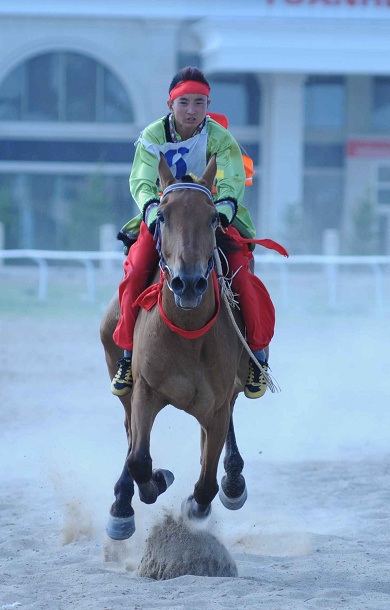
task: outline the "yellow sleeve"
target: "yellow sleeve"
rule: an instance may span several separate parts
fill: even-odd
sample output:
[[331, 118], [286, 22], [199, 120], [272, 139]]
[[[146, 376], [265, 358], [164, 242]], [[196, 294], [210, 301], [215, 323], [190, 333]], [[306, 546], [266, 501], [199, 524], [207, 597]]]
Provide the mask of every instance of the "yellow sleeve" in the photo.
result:
[[[158, 167], [159, 159], [152, 153], [146, 150], [142, 143], [138, 142], [129, 181], [131, 194], [138, 207], [142, 211], [145, 203], [150, 200], [158, 198], [158, 188], [157, 184], [158, 178]], [[161, 144], [165, 142], [165, 137], [163, 119], [159, 120], [146, 127], [141, 136], [152, 143]]]

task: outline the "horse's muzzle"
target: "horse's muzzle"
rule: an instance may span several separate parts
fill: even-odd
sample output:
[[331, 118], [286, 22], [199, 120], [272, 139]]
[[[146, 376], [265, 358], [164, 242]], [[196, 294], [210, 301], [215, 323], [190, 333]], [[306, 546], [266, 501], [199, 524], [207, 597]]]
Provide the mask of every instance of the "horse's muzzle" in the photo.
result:
[[171, 283], [170, 285], [175, 297], [175, 302], [178, 307], [185, 309], [191, 309], [196, 307], [200, 304], [202, 297], [206, 290], [208, 285], [208, 279], [202, 274], [194, 275], [181, 274], [176, 276], [171, 279]]

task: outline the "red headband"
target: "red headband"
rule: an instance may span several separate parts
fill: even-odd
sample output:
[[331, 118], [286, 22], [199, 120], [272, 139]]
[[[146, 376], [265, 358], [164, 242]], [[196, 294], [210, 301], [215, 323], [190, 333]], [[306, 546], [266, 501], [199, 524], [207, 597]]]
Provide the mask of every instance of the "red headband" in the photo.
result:
[[170, 102], [177, 98], [186, 94], [199, 94], [208, 96], [210, 92], [210, 87], [203, 83], [196, 81], [191, 80], [187, 80], [179, 83], [170, 91]]

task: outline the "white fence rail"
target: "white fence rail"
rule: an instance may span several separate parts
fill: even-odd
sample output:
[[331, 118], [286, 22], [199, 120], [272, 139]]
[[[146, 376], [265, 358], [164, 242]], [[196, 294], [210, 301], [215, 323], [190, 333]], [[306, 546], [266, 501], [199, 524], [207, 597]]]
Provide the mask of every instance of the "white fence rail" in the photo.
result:
[[[291, 290], [290, 281], [290, 271], [292, 267], [304, 267], [317, 266], [325, 273], [325, 277], [328, 307], [333, 310], [337, 309], [338, 297], [339, 272], [342, 267], [363, 267], [369, 270], [372, 275], [373, 281], [372, 287], [374, 310], [376, 314], [381, 314], [385, 311], [384, 294], [384, 279], [387, 267], [390, 268], [390, 256], [347, 256], [325, 255], [292, 255], [287, 259], [278, 255], [268, 254], [264, 255], [255, 255], [256, 271], [261, 275], [265, 267], [277, 266], [279, 278], [281, 305], [288, 308]], [[88, 301], [94, 302], [96, 298], [96, 268], [94, 263], [99, 262], [104, 266], [111, 261], [123, 261], [124, 257], [122, 251], [53, 251], [20, 249], [22, 250], [0, 250], [0, 264], [5, 260], [30, 260], [37, 264], [39, 269], [38, 301], [46, 301], [48, 296], [49, 266], [49, 261], [56, 261], [78, 263], [85, 268]]]

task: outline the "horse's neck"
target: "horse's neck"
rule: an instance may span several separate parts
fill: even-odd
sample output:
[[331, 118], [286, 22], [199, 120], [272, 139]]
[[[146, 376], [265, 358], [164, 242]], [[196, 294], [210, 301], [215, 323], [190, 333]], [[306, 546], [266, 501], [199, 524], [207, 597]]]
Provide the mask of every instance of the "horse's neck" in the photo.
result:
[[164, 312], [172, 323], [176, 326], [184, 330], [198, 330], [204, 327], [214, 316], [217, 307], [214, 290], [213, 281], [211, 275], [209, 277], [207, 290], [203, 295], [201, 302], [196, 308], [186, 311], [176, 306], [173, 293], [168, 287], [166, 282], [164, 282], [162, 293], [162, 303]]

